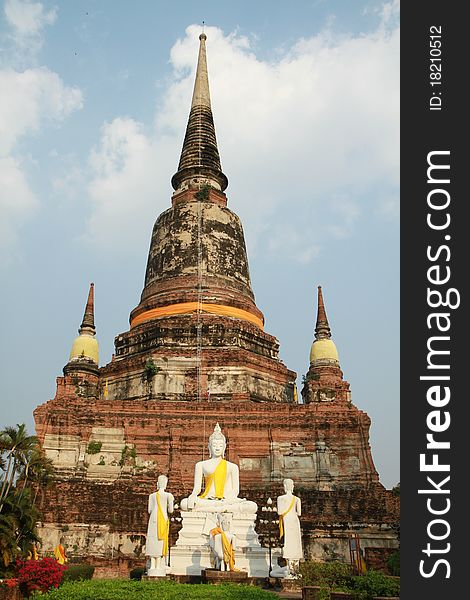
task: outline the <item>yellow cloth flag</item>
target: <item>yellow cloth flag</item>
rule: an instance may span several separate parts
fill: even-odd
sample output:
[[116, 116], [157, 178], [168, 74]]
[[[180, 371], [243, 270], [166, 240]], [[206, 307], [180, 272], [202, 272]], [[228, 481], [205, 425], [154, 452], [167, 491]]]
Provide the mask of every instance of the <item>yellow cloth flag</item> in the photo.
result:
[[64, 564], [69, 561], [68, 560], [65, 554], [65, 550], [63, 546], [59, 543], [54, 549], [54, 555], [56, 559], [59, 564]]
[[170, 523], [169, 518], [165, 519], [161, 505], [160, 500], [159, 493], [157, 490], [156, 496], [158, 507], [157, 530], [157, 536], [158, 540], [163, 540], [163, 556], [166, 556], [168, 553], [169, 525]]
[[359, 567], [359, 573], [361, 574], [365, 574], [367, 570], [366, 564], [362, 556], [360, 556], [358, 557]]
[[281, 539], [282, 539], [284, 535], [284, 528], [283, 521], [284, 523], [284, 518], [290, 511], [293, 508], [296, 498], [294, 495], [288, 509], [283, 513], [278, 513], [279, 519], [280, 540]]
[[223, 553], [223, 558], [225, 563], [229, 565], [229, 571], [235, 571], [235, 563], [234, 550], [225, 533], [219, 526], [210, 530], [210, 535], [213, 537], [218, 534], [220, 534], [222, 539]]
[[39, 558], [36, 547], [33, 544], [32, 551], [29, 551], [27, 556], [26, 559], [27, 560], [38, 560]]
[[204, 499], [208, 494], [210, 490], [212, 483], [215, 482], [215, 497], [219, 499], [224, 499], [224, 490], [226, 478], [227, 468], [227, 461], [224, 459], [222, 459], [214, 471], [214, 472], [205, 476], [205, 488], [203, 492], [199, 497]]

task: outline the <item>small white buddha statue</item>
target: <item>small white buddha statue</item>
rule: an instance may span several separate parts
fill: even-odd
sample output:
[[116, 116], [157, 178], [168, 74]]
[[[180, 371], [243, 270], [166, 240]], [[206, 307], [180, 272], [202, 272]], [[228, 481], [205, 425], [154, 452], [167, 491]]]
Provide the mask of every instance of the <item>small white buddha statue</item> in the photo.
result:
[[277, 510], [279, 518], [280, 537], [283, 542], [283, 549], [282, 556], [287, 562], [287, 576], [288, 578], [293, 576], [300, 559], [304, 558], [303, 557], [300, 522], [301, 510], [301, 499], [293, 494], [294, 487], [294, 483], [292, 479], [288, 478], [283, 481], [284, 492], [285, 493], [277, 498]]
[[239, 469], [237, 465], [228, 461], [224, 457], [226, 446], [226, 440], [218, 423], [214, 426], [214, 431], [210, 436], [208, 445], [210, 458], [206, 460], [197, 462], [195, 466], [193, 490], [189, 497], [182, 500], [181, 507], [182, 511], [191, 510], [213, 512], [233, 512], [254, 513], [258, 510], [256, 503], [238, 497], [239, 491]]
[[235, 565], [236, 536], [230, 532], [230, 522], [226, 515], [217, 514], [217, 526], [210, 531], [209, 543], [214, 559], [214, 564], [216, 569], [222, 571], [235, 571]]
[[165, 490], [169, 479], [164, 475], [160, 475], [157, 480], [157, 491], [149, 495], [148, 506], [149, 517], [146, 544], [146, 555], [150, 557], [150, 564], [149, 575], [158, 576], [163, 576], [167, 575], [166, 558], [168, 554], [169, 520], [169, 515], [174, 511], [174, 496]]

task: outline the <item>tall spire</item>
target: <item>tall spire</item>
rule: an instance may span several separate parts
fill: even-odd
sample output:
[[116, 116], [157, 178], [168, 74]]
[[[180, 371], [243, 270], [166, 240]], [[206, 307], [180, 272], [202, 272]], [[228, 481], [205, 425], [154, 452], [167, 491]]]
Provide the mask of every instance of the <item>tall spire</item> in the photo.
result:
[[94, 335], [96, 331], [94, 321], [94, 283], [90, 283], [90, 287], [87, 302], [82, 322], [79, 330], [79, 334], [88, 333]]
[[192, 100], [191, 105], [191, 110], [196, 106], [204, 105], [211, 110], [211, 106], [209, 85], [206, 54], [205, 41], [208, 37], [203, 33], [199, 36], [200, 42], [199, 54]]
[[228, 179], [222, 171], [218, 149], [211, 107], [205, 43], [207, 36], [202, 32], [199, 37], [200, 43], [197, 69], [190, 113], [177, 173], [172, 177], [172, 185], [176, 192], [190, 188], [199, 189], [205, 184], [223, 192], [228, 184]]
[[317, 340], [322, 339], [331, 339], [331, 331], [326, 314], [322, 293], [322, 289], [321, 286], [318, 286], [318, 308], [316, 325], [315, 330], [315, 337]]

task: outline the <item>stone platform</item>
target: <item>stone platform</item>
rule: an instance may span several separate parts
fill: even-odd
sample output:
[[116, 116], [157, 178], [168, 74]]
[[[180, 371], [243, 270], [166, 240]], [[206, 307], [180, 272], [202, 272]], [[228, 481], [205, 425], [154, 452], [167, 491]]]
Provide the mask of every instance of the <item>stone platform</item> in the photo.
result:
[[206, 583], [216, 584], [229, 583], [246, 583], [248, 580], [248, 573], [244, 571], [221, 571], [214, 569], [204, 569], [201, 573], [202, 577], [202, 581]]
[[[208, 542], [204, 547], [184, 546], [178, 546], [171, 549], [171, 575], [185, 575], [200, 576], [203, 570], [210, 569], [214, 567]], [[262, 578], [268, 577], [269, 565], [269, 558], [267, 549], [260, 548], [246, 548], [239, 550], [235, 550], [235, 562], [236, 568], [246, 572], [249, 577]]]
[[[177, 575], [201, 575], [202, 571], [214, 567], [209, 541], [209, 531], [216, 526], [216, 513], [200, 511], [181, 511], [182, 520], [182, 526], [175, 546], [171, 548], [171, 573]], [[256, 513], [249, 514], [232, 512], [223, 514], [230, 517], [230, 532], [236, 536], [235, 553], [235, 567], [246, 573], [248, 577], [269, 577], [269, 554], [268, 549], [261, 547], [255, 528]]]
[[[204, 545], [208, 542], [210, 530], [217, 526], [217, 512], [197, 510], [185, 511], [181, 510], [182, 523], [182, 527], [178, 535], [176, 546], [195, 546], [199, 547]], [[238, 548], [261, 548], [255, 528], [256, 513], [229, 512], [221, 510], [226, 517], [230, 519], [230, 532], [236, 536]]]

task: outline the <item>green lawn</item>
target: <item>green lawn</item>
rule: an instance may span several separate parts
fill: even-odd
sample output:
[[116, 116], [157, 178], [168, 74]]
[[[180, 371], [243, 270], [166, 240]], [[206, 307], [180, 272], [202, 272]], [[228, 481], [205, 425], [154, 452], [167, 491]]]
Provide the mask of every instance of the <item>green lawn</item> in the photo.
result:
[[66, 582], [58, 588], [42, 596], [46, 600], [161, 600], [211, 600], [215, 599], [226, 600], [273, 600], [277, 597], [272, 593], [253, 586], [226, 584], [218, 586], [207, 584], [179, 584], [169, 581], [155, 582], [123, 580], [90, 580], [86, 581]]

